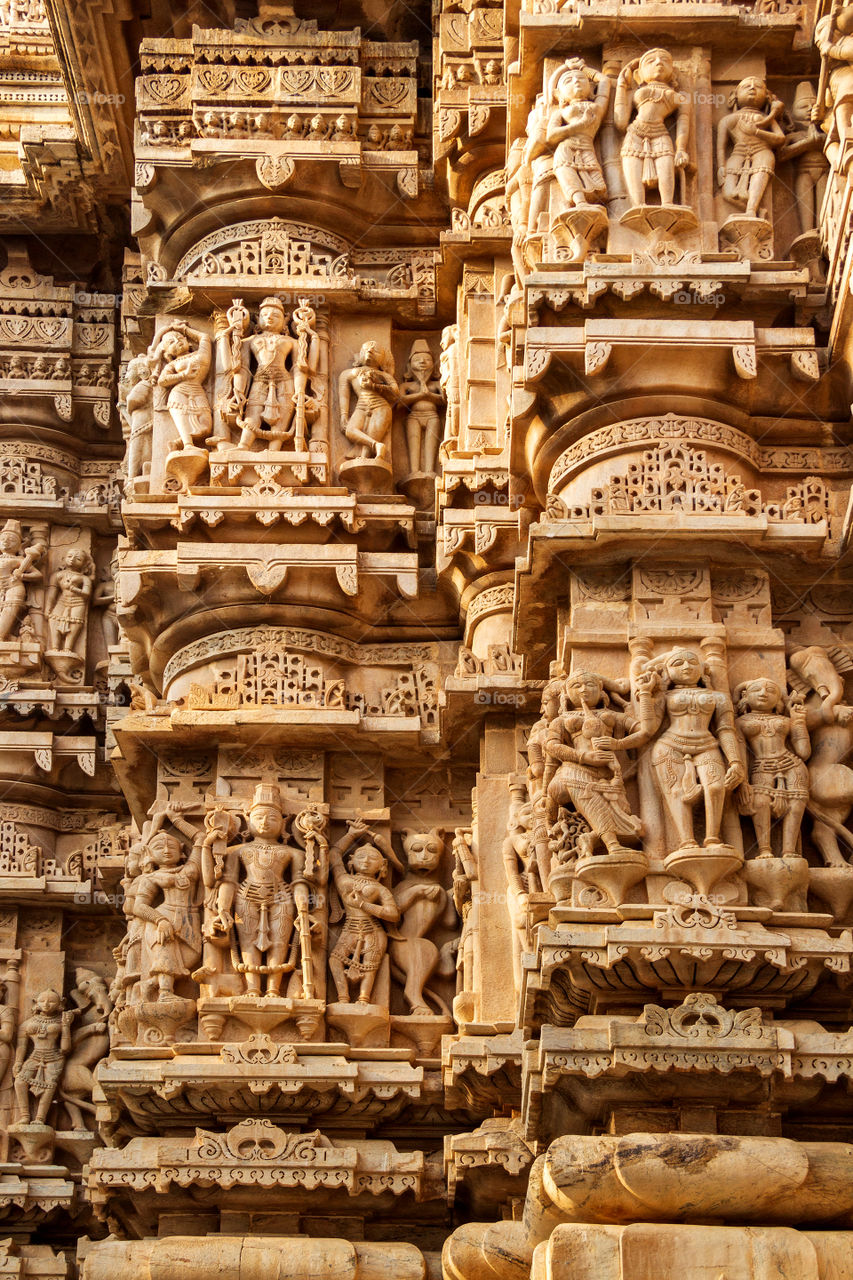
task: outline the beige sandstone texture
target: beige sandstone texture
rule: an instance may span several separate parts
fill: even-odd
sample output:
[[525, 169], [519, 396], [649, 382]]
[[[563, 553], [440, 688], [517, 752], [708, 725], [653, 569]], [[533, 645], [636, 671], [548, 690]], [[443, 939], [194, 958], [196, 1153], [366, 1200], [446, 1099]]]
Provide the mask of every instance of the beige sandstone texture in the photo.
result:
[[24, 1280], [853, 1280], [853, 4], [840, 0], [421, 0], [410, 2], [0, 0], [0, 1273]]

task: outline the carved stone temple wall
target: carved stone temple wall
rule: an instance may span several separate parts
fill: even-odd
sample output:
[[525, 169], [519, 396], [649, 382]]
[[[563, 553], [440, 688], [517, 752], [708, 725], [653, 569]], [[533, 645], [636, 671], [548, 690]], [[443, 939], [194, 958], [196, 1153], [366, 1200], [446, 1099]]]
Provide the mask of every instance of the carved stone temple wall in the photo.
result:
[[0, 0], [0, 1274], [20, 1280], [853, 1280], [853, 0], [419, 0], [411, 4], [268, 0]]

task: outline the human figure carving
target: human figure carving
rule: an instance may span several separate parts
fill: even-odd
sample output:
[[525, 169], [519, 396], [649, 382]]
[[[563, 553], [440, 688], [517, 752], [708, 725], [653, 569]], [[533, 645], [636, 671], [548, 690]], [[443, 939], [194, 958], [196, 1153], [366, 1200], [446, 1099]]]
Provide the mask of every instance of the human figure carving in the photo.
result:
[[35, 541], [24, 553], [20, 522], [11, 519], [6, 521], [0, 534], [0, 640], [9, 640], [26, 606], [27, 594], [27, 582], [42, 581], [42, 571], [36, 567], [47, 549], [42, 541]]
[[209, 400], [203, 384], [210, 368], [212, 349], [210, 337], [192, 328], [182, 320], [171, 321], [167, 329], [158, 336], [148, 353], [150, 367], [156, 371], [156, 385], [167, 392], [165, 406], [180, 437], [171, 447], [195, 448], [199, 440], [208, 437], [212, 426], [212, 416]]
[[305, 999], [313, 998], [315, 982], [310, 913], [311, 897], [321, 882], [324, 869], [318, 859], [310, 864], [305, 850], [282, 839], [285, 824], [279, 787], [261, 782], [256, 788], [248, 817], [249, 839], [228, 849], [217, 901], [217, 912], [212, 928], [226, 935], [231, 930], [239, 945], [239, 955], [233, 954], [234, 969], [243, 974], [248, 995], [260, 995], [262, 978], [266, 978], [264, 993], [266, 997], [279, 997], [284, 974], [295, 971], [297, 952], [301, 955], [302, 988]]
[[808, 809], [813, 818], [812, 838], [827, 866], [843, 867], [849, 864], [838, 845], [840, 839], [849, 850], [853, 849], [853, 835], [845, 825], [853, 808], [853, 770], [848, 763], [853, 749], [853, 707], [845, 698], [845, 678], [853, 669], [853, 661], [847, 648], [810, 645], [798, 649], [790, 655], [790, 682], [806, 694], [806, 726], [810, 733], [812, 750], [808, 761], [809, 789]]
[[448, 907], [454, 919], [455, 913], [439, 877], [439, 871], [444, 848], [443, 832], [438, 831], [417, 832], [405, 831], [402, 836], [408, 871], [392, 891], [400, 915], [400, 922], [390, 944], [390, 955], [393, 968], [404, 978], [404, 996], [412, 1015], [430, 1016], [433, 1012], [426, 1000], [432, 1000], [442, 1014], [449, 1016], [450, 1011], [443, 1000], [433, 991], [425, 989], [439, 966], [440, 950], [429, 936], [434, 928], [448, 917]]
[[108, 1022], [114, 1006], [106, 984], [101, 976], [88, 969], [80, 968], [75, 973], [76, 986], [71, 997], [81, 1012], [80, 1020], [72, 1031], [70, 1051], [64, 1069], [60, 1086], [60, 1095], [68, 1111], [73, 1129], [85, 1129], [84, 1112], [94, 1117], [95, 1108], [92, 1102], [92, 1093], [95, 1083], [94, 1068], [109, 1050]]
[[833, 116], [833, 132], [841, 142], [849, 135], [853, 121], [853, 13], [849, 8], [833, 6], [831, 11], [816, 24], [814, 38], [817, 48], [830, 67], [827, 79], [827, 91], [815, 105], [814, 117], [820, 120], [829, 109]]
[[753, 76], [742, 80], [729, 98], [729, 104], [734, 110], [720, 121], [717, 127], [717, 177], [724, 199], [744, 208], [747, 217], [760, 217], [759, 210], [770, 180], [775, 170], [776, 152], [784, 143], [785, 135], [778, 118], [784, 109], [782, 102], [770, 93], [763, 79]]
[[[347, 439], [356, 447], [350, 458], [389, 462], [390, 432], [394, 406], [398, 399], [398, 387], [393, 374], [393, 362], [389, 353], [382, 350], [376, 342], [368, 341], [363, 344], [352, 366], [341, 374], [339, 380], [339, 398], [342, 430]], [[352, 395], [356, 405], [352, 408]]]
[[[614, 123], [625, 135], [621, 151], [623, 172], [632, 207], [646, 205], [648, 190], [657, 187], [662, 205], [673, 205], [676, 171], [684, 171], [689, 162], [687, 150], [690, 130], [689, 98], [679, 91], [672, 55], [664, 49], [654, 48], [626, 63], [618, 76], [614, 101]], [[676, 115], [676, 136], [674, 147], [666, 123], [672, 114]]]
[[521, 972], [521, 955], [528, 947], [527, 904], [529, 895], [540, 891], [542, 887], [533, 846], [533, 802], [529, 801], [524, 783], [512, 785], [506, 835], [502, 847], [502, 858], [507, 897], [507, 906], [514, 937], [513, 958], [514, 977], [516, 988], [520, 988]]
[[125, 934], [118, 946], [113, 949], [113, 957], [116, 962], [116, 973], [110, 988], [110, 995], [113, 1002], [114, 1021], [119, 1012], [128, 1004], [130, 990], [139, 977], [139, 954], [143, 923], [133, 912], [133, 901], [136, 886], [141, 874], [140, 846], [139, 842], [128, 850], [125, 859], [125, 871], [121, 881], [123, 896], [123, 907], [127, 924]]
[[108, 649], [118, 643], [119, 631], [116, 604], [116, 583], [118, 572], [118, 550], [112, 555], [108, 572], [93, 588], [92, 603], [94, 607], [101, 610], [101, 625], [105, 644]]
[[15, 1044], [18, 1012], [17, 1005], [17, 996], [21, 977], [18, 972], [19, 960], [8, 963], [0, 982], [1, 1001], [0, 1006], [0, 1087], [2, 1087]]
[[523, 215], [523, 203], [527, 206], [525, 237], [546, 228], [540, 226], [541, 216], [547, 214], [553, 177], [553, 150], [547, 142], [548, 110], [545, 92], [538, 94], [527, 120], [525, 144], [518, 165], [518, 180], [526, 196], [518, 212]]
[[663, 723], [664, 729], [651, 748], [651, 762], [662, 801], [671, 820], [681, 848], [697, 846], [694, 828], [694, 808], [700, 797], [704, 800], [705, 822], [704, 846], [719, 845], [726, 796], [745, 780], [745, 769], [735, 728], [733, 705], [727, 692], [713, 687], [711, 669], [696, 652], [686, 649], [674, 649], [658, 658], [648, 660], [637, 681], [638, 689], [652, 690], [660, 679], [662, 690], [655, 709], [655, 728]]
[[223, 922], [219, 917], [218, 904], [228, 844], [236, 838], [240, 828], [240, 815], [217, 802], [205, 813], [204, 824], [205, 831], [201, 844], [201, 872], [205, 890], [204, 898], [203, 945], [202, 965], [192, 974], [194, 981], [208, 984], [224, 971], [225, 950], [230, 942], [230, 930], [223, 928]]
[[32, 1015], [21, 1023], [18, 1034], [16, 1055], [13, 1070], [17, 1124], [45, 1124], [63, 1071], [65, 1060], [71, 1049], [71, 1025], [77, 1011], [64, 1010], [62, 997], [53, 989], [46, 989], [35, 998]]
[[142, 884], [143, 876], [151, 870], [153, 865], [148, 844], [172, 816], [172, 807], [162, 807], [145, 822], [138, 839], [129, 845], [125, 858], [125, 871], [121, 883], [123, 894], [123, 907], [127, 925], [125, 936], [113, 953], [118, 967], [109, 993], [114, 1006], [114, 1018], [126, 1005], [138, 1002], [140, 998], [139, 987], [143, 971], [143, 941], [147, 920], [145, 916], [136, 914], [135, 907], [136, 894]]
[[218, 336], [219, 358], [229, 372], [230, 389], [224, 405], [225, 420], [236, 423], [241, 432], [237, 448], [253, 449], [259, 441], [271, 452], [280, 451], [286, 441], [294, 441], [296, 448], [305, 448], [308, 403], [307, 390], [309, 379], [317, 370], [319, 359], [319, 338], [314, 329], [315, 313], [303, 298], [294, 314], [295, 337], [288, 330], [284, 306], [277, 297], [267, 297], [260, 303], [256, 333], [248, 337], [249, 313], [237, 299], [227, 313], [227, 326]]
[[458, 439], [460, 424], [460, 412], [461, 394], [459, 376], [459, 326], [455, 324], [444, 328], [441, 337], [441, 351], [439, 365], [439, 379], [442, 392], [447, 406], [445, 424], [445, 440], [449, 442]]
[[572, 58], [552, 74], [546, 92], [546, 101], [550, 108], [546, 129], [546, 143], [553, 148], [553, 174], [565, 202], [566, 208], [589, 203], [601, 203], [607, 196], [606, 186], [594, 143], [608, 106], [611, 84], [607, 76], [586, 66], [581, 58]]
[[91, 600], [94, 580], [94, 565], [87, 551], [81, 547], [72, 547], [66, 552], [62, 566], [51, 576], [45, 603], [48, 624], [50, 648], [55, 651], [80, 655], [77, 647], [86, 621]]
[[124, 465], [127, 489], [150, 468], [152, 441], [153, 415], [153, 388], [155, 380], [148, 354], [135, 356], [128, 362], [124, 375], [119, 384], [118, 410], [126, 429], [127, 449]]
[[408, 411], [405, 426], [410, 474], [434, 474], [441, 431], [439, 408], [445, 400], [441, 382], [434, 378], [435, 362], [427, 342], [423, 339], [415, 339], [400, 387], [400, 400]]
[[734, 690], [733, 698], [737, 712], [736, 727], [745, 740], [749, 750], [749, 778], [740, 787], [741, 810], [752, 816], [760, 858], [772, 857], [771, 834], [773, 819], [782, 819], [781, 857], [796, 857], [800, 827], [809, 794], [807, 761], [811, 750], [804, 703], [796, 694], [790, 698], [786, 716], [784, 690], [773, 680], [764, 678], [742, 683]]
[[786, 140], [777, 153], [779, 160], [793, 160], [795, 164], [795, 192], [797, 213], [802, 235], [816, 230], [826, 187], [829, 165], [823, 149], [825, 138], [814, 122], [816, 95], [813, 85], [807, 80], [797, 84], [791, 110], [795, 128], [786, 135]]
[[[159, 828], [146, 842], [147, 861], [134, 887], [133, 914], [142, 922], [139, 994], [142, 1001], [159, 1001], [174, 995], [176, 981], [190, 976], [201, 952], [198, 894], [200, 875], [200, 854], [197, 844], [185, 860], [183, 843], [175, 836]], [[181, 817], [176, 805], [165, 809], [165, 817], [192, 840], [196, 837], [195, 827]]]
[[[344, 918], [340, 934], [329, 958], [329, 964], [339, 1001], [349, 1003], [351, 998], [350, 983], [358, 989], [357, 1003], [369, 1005], [377, 974], [388, 947], [388, 935], [382, 922], [396, 922], [400, 917], [400, 910], [390, 889], [381, 881], [387, 870], [387, 859], [403, 870], [389, 842], [379, 833], [369, 840], [370, 829], [363, 819], [357, 818], [349, 823], [347, 833], [329, 851], [331, 869], [342, 906]], [[356, 842], [357, 847], [344, 865], [343, 857]]]
[[600, 841], [609, 854], [625, 852], [621, 837], [637, 840], [643, 833], [642, 821], [631, 812], [625, 789], [622, 767], [617, 754], [646, 743], [654, 730], [650, 701], [646, 690], [639, 690], [640, 719], [612, 708], [601, 677], [586, 671], [576, 671], [568, 677], [564, 685], [566, 704], [550, 726], [545, 746], [545, 757], [559, 763], [547, 788], [548, 816], [552, 823], [556, 820], [559, 806], [571, 804], [589, 824], [590, 832], [579, 837], [578, 846], [582, 856], [590, 856]]

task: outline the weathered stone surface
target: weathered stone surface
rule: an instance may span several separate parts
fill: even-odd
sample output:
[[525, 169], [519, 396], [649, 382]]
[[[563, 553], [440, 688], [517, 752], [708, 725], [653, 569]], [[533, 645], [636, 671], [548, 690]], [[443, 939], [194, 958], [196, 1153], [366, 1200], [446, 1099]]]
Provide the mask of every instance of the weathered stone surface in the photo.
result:
[[853, 123], [853, 5], [709, 0], [450, 0], [389, 6], [212, 0], [206, 5], [0, 0], [0, 1110], [1, 1270], [20, 1277], [169, 1280], [205, 1273], [389, 1280], [664, 1280], [695, 1272], [714, 1280], [851, 1279], [853, 772], [851, 142]]

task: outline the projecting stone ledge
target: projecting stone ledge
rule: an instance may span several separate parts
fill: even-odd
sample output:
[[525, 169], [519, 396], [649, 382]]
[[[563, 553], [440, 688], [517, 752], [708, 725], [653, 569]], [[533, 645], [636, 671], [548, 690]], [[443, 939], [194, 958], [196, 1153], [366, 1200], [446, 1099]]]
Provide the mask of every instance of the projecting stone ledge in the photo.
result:
[[262, 1275], [267, 1280], [312, 1280], [320, 1276], [333, 1276], [338, 1280], [426, 1280], [426, 1263], [419, 1249], [410, 1244], [354, 1243], [341, 1239], [223, 1236], [194, 1237], [189, 1236], [139, 1241], [109, 1240], [80, 1246], [82, 1280], [113, 1280], [117, 1274], [129, 1280], [205, 1280], [213, 1273], [223, 1280], [254, 1280]]

